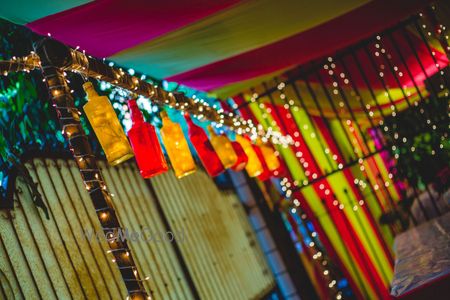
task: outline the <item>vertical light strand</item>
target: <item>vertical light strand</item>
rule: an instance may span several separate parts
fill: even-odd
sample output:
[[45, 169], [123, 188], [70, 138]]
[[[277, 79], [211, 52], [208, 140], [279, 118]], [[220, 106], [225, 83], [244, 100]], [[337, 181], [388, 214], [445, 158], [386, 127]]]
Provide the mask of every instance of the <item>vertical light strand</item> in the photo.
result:
[[[413, 109], [409, 98], [410, 96], [406, 90], [405, 92], [405, 87], [401, 84], [400, 79], [398, 74], [397, 76], [396, 70], [398, 70], [398, 67], [393, 65], [391, 61], [391, 56], [387, 50], [382, 52], [386, 62], [387, 63], [396, 82], [398, 87], [401, 91], [403, 96], [407, 103], [409, 109]], [[442, 215], [436, 203], [436, 200], [427, 185], [424, 186], [431, 200], [431, 203], [437, 215]], [[415, 113], [416, 120], [418, 121], [419, 125], [426, 125], [426, 123], [432, 128], [434, 122], [424, 122], [424, 118], [417, 114], [417, 110], [413, 110]], [[383, 49], [387, 49], [386, 45], [382, 48]], [[380, 45], [382, 41], [380, 38]], [[414, 160], [410, 160], [413, 162], [414, 164]]]
[[[354, 53], [352, 51], [351, 56], [358, 70], [358, 72], [364, 83], [369, 91], [370, 97], [375, 104], [381, 119], [378, 123], [380, 127], [384, 125], [384, 130], [386, 131], [390, 130], [394, 130], [393, 125], [390, 129], [388, 125], [384, 123], [386, 116], [378, 100], [373, 87], [372, 86], [373, 82], [371, 83], [368, 76], [367, 72], [368, 71], [364, 69], [359, 57]], [[390, 193], [383, 195], [383, 190], [379, 190], [382, 195], [381, 199], [387, 199], [388, 200], [387, 204], [391, 210], [396, 210], [396, 205], [392, 196]], [[373, 178], [373, 181], [371, 181], [367, 173], [366, 175], [366, 182], [368, 182], [371, 189], [375, 195], [378, 190], [378, 184], [376, 178]], [[392, 147], [395, 147], [396, 140], [390, 140], [387, 144], [394, 144]], [[371, 109], [370, 104], [365, 104]]]
[[[344, 112], [346, 108], [350, 118], [346, 121], [349, 131], [353, 133], [355, 127], [363, 139], [363, 144], [361, 148], [362, 155], [370, 155], [371, 151], [370, 146], [365, 134], [354, 113], [349, 103], [349, 101], [343, 87], [338, 83], [339, 79], [335, 72], [329, 73], [333, 81], [334, 88], [332, 92], [336, 95], [340, 95], [345, 105], [340, 107]], [[374, 217], [370, 211], [368, 205], [366, 205], [361, 208], [365, 213], [370, 223], [373, 227], [374, 231], [380, 242], [392, 266], [393, 264], [393, 259], [380, 229]], [[368, 156], [367, 158], [358, 160], [361, 172], [367, 172], [366, 168], [364, 168], [364, 163], [370, 166], [370, 163], [380, 174], [380, 171], [373, 156]], [[358, 198], [363, 198], [363, 194], [357, 189], [353, 188], [353, 191]], [[344, 79], [344, 84], [348, 84], [349, 80], [345, 81], [345, 73], [341, 72], [340, 77]], [[332, 63], [328, 66], [333, 69], [336, 67], [336, 63]], [[364, 154], [364, 146], [367, 152]], [[347, 198], [352, 198], [348, 195], [347, 193]], [[370, 246], [370, 239], [368, 239], [369, 244]], [[343, 171], [347, 173], [347, 169]], [[386, 282], [387, 280], [387, 276], [385, 276]]]
[[[341, 66], [343, 67], [343, 73], [345, 78], [348, 78], [351, 88], [354, 92], [355, 97], [361, 108], [364, 112], [369, 123], [371, 128], [374, 130], [374, 135], [382, 142], [381, 149], [389, 146], [383, 137], [381, 132], [377, 129], [375, 124], [373, 118], [374, 113], [364, 103], [362, 95], [359, 90], [354, 81], [353, 76], [347, 67], [346, 62], [345, 64], [345, 59], [341, 58], [339, 61]], [[385, 214], [385, 209], [381, 202], [377, 193], [371, 193], [374, 197], [376, 201], [375, 201], [380, 210]], [[394, 234], [394, 230], [392, 224], [389, 224], [389, 228], [393, 236]], [[356, 179], [358, 180], [355, 184], [358, 188], [359, 186], [360, 179]], [[371, 191], [373, 191], [373, 187], [369, 181], [369, 186], [371, 187]]]
[[120, 271], [130, 299], [145, 299], [149, 298], [145, 290], [126, 240], [119, 237], [120, 224], [113, 207], [110, 194], [107, 189], [86, 135], [84, 130], [80, 122], [80, 113], [74, 105], [74, 100], [70, 92], [64, 71], [52, 65], [52, 60], [61, 58], [56, 55], [50, 57], [46, 47], [47, 38], [35, 43], [35, 48], [41, 60], [41, 68], [51, 96], [52, 101], [62, 128], [62, 132], [68, 143], [77, 165], [80, 171], [84, 185], [91, 198], [101, 225], [107, 240], [110, 247], [109, 253], [113, 254], [112, 262], [116, 263]]
[[[442, 49], [443, 49], [446, 54], [448, 59], [450, 60], [450, 47], [448, 43], [449, 36], [446, 33], [447, 29], [445, 25], [441, 22], [440, 21], [436, 12], [436, 6], [434, 5], [426, 8], [425, 17], [429, 20], [433, 27], [434, 34], [441, 44]], [[422, 13], [418, 15], [422, 16]]]
[[[384, 73], [378, 69], [377, 65], [374, 58], [371, 54], [368, 48], [364, 45], [364, 50], [366, 55], [369, 60], [369, 64], [372, 68], [378, 75], [377, 77], [383, 88], [386, 96], [391, 104], [392, 117], [396, 117], [399, 111], [397, 106], [393, 99], [390, 91], [384, 78]], [[428, 214], [420, 200], [419, 194], [416, 187], [413, 186], [414, 195], [417, 200], [419, 206], [426, 220], [430, 219]], [[383, 180], [378, 181], [382, 184], [379, 185], [385, 190], [388, 195], [392, 195], [385, 189]], [[398, 131], [397, 133], [394, 128], [395, 133], [394, 134], [394, 142], [398, 144], [401, 142], [396, 142], [396, 136], [398, 136]], [[381, 36], [377, 36], [376, 38], [379, 42], [381, 40]], [[377, 176], [379, 178], [382, 176], [378, 173]], [[398, 156], [396, 153], [397, 156], [393, 157], [398, 160]], [[375, 55], [376, 57], [376, 52]]]

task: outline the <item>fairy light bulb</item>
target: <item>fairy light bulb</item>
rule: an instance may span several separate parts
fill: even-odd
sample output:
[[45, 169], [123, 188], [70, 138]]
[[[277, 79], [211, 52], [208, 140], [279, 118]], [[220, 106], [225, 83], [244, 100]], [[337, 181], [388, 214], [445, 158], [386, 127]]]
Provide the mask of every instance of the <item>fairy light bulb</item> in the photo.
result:
[[230, 168], [236, 164], [238, 158], [229, 139], [223, 134], [217, 135], [212, 127], [213, 126], [208, 126], [208, 131], [210, 134], [210, 141], [213, 147], [220, 159], [223, 165], [226, 169]]
[[236, 142], [238, 142], [242, 147], [244, 151], [248, 158], [248, 161], [245, 167], [246, 171], [250, 177], [256, 177], [260, 175], [264, 170], [262, 165], [250, 141], [245, 137], [238, 135], [236, 135]]
[[150, 123], [145, 122], [142, 114], [137, 105], [136, 100], [129, 100], [128, 105], [131, 112], [132, 126], [128, 133], [136, 158], [137, 164], [139, 168], [141, 176], [144, 178], [149, 178], [167, 171], [168, 167], [154, 127]]
[[105, 221], [107, 219], [108, 215], [106, 212], [102, 212], [104, 213], [101, 213], [100, 218], [101, 216], [102, 221]]
[[188, 145], [180, 125], [170, 120], [165, 110], [160, 113], [162, 120], [163, 125], [161, 129], [161, 136], [172, 166], [175, 172], [175, 175], [178, 179], [188, 175], [196, 171], [196, 166]]
[[224, 167], [219, 157], [215, 151], [208, 138], [204, 130], [198, 126], [194, 124], [188, 113], [184, 114], [188, 125], [188, 131], [189, 139], [193, 145], [196, 151], [198, 156], [207, 172], [211, 177], [217, 176], [225, 171]]
[[241, 171], [245, 168], [247, 164], [249, 159], [244, 150], [242, 146], [236, 141], [232, 141], [231, 143], [234, 151], [235, 152], [237, 156], [237, 160], [235, 164], [231, 168], [235, 171]]
[[261, 139], [257, 139], [257, 144], [260, 148], [263, 155], [265, 161], [269, 170], [273, 172], [280, 168], [280, 162], [274, 150], [271, 146], [268, 145], [263, 143]]
[[119, 120], [109, 100], [106, 96], [99, 96], [95, 90], [91, 82], [87, 82], [82, 86], [87, 95], [88, 102], [82, 107], [101, 145], [103, 150], [110, 165], [114, 166], [123, 162], [133, 157], [133, 152], [126, 136], [122, 128]]

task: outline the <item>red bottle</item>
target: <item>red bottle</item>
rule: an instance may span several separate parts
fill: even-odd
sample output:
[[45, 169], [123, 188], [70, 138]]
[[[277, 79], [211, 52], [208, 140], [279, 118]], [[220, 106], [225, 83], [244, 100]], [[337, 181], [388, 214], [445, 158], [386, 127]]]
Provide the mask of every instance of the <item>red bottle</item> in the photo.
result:
[[146, 179], [167, 171], [168, 167], [162, 150], [154, 127], [150, 123], [145, 122], [142, 114], [137, 105], [136, 100], [129, 100], [128, 105], [131, 111], [132, 127], [128, 132], [128, 136], [135, 155], [136, 160], [142, 177]]
[[232, 169], [235, 171], [240, 171], [244, 169], [247, 164], [248, 160], [248, 157], [245, 152], [241, 145], [237, 142], [236, 141], [232, 141], [231, 143], [234, 150], [238, 158], [237, 161], [233, 167], [232, 165]]
[[208, 174], [212, 177], [214, 177], [224, 172], [225, 170], [219, 158], [211, 144], [204, 130], [198, 126], [194, 124], [189, 115], [186, 112], [185, 116], [188, 126], [188, 132], [189, 138], [195, 149], [197, 154], [201, 161]]
[[271, 177], [271, 173], [266, 163], [263, 155], [259, 146], [255, 145], [253, 145], [253, 147], [261, 163], [263, 168], [263, 172], [257, 177], [259, 180], [264, 181], [270, 178]]

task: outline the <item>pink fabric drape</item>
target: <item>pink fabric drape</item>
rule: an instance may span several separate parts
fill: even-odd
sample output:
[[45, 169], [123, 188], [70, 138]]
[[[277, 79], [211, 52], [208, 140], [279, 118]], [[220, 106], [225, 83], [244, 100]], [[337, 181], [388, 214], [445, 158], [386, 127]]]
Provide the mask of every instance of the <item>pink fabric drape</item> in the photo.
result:
[[45, 35], [50, 32], [54, 38], [74, 47], [79, 46], [90, 54], [101, 58], [110, 56], [115, 53], [155, 38], [163, 34], [177, 29], [229, 7], [239, 0], [219, 0], [215, 1], [201, 0], [195, 0], [185, 1], [181, 0], [161, 1], [155, 1], [137, 0], [128, 2], [119, 0], [99, 0], [53, 15], [48, 16], [26, 25], [35, 32]]

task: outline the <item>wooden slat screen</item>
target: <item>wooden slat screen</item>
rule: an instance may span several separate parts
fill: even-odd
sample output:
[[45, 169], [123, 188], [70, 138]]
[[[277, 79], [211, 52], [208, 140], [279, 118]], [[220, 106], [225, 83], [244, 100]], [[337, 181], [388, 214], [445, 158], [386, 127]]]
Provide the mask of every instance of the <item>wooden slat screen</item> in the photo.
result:
[[[79, 172], [74, 162], [61, 159], [34, 159], [26, 164], [35, 182], [39, 182], [39, 189], [50, 212], [50, 220], [33, 204], [30, 192], [23, 180], [18, 177], [14, 211], [0, 211], [0, 299], [126, 299], [126, 290], [111, 254], [106, 253], [108, 247], [104, 238], [86, 238], [86, 233], [102, 233], [94, 208], [81, 180]], [[172, 173], [160, 175], [152, 180], [153, 191], [140, 176], [135, 164], [124, 164], [113, 168], [101, 163], [101, 168], [110, 191], [114, 194], [113, 201], [123, 227], [132, 232], [146, 232], [159, 237], [167, 230], [157, 209], [155, 195], [156, 194], [176, 239], [183, 238], [178, 244], [187, 268], [202, 299], [255, 299], [274, 287], [274, 281], [260, 250], [241, 204], [233, 193], [219, 191], [208, 176], [200, 171], [181, 180], [177, 180]], [[142, 277], [149, 277], [145, 284], [154, 299], [194, 299], [173, 244], [167, 241], [146, 241], [140, 239], [129, 242]]]
[[[124, 164], [114, 167], [109, 167], [104, 163], [100, 163], [100, 167], [110, 191], [114, 194], [113, 201], [115, 208], [123, 227], [133, 232], [145, 233], [147, 238], [151, 235], [158, 236], [167, 232], [155, 207], [155, 200], [134, 164]], [[174, 251], [170, 242], [160, 242], [155, 239], [149, 242], [141, 238], [137, 240], [128, 242], [135, 256], [140, 273], [144, 277], [151, 277], [145, 283], [147, 289], [154, 299], [192, 299], [192, 297]]]
[[235, 194], [230, 192], [220, 192], [209, 177], [204, 173], [199, 171], [178, 181], [171, 173], [165, 176], [158, 176], [151, 180], [165, 213], [168, 217], [171, 227], [177, 229], [184, 229], [186, 233], [185, 242], [180, 244], [183, 256], [191, 272], [202, 299], [257, 299], [274, 287], [274, 281], [240, 202]]
[[10, 213], [2, 212], [0, 219], [0, 269], [6, 280], [0, 282], [0, 286], [7, 291], [8, 299], [125, 299], [126, 290], [116, 266], [111, 262], [112, 256], [106, 252], [109, 248], [105, 240], [87, 239], [84, 235], [84, 231], [100, 231], [100, 225], [91, 201], [84, 187], [78, 170], [73, 161], [46, 159], [36, 159], [26, 164], [34, 181], [39, 183], [39, 189], [50, 212], [50, 220], [46, 219], [42, 211], [34, 205], [28, 188], [19, 177], [17, 181], [17, 191], [15, 195], [15, 208]]

